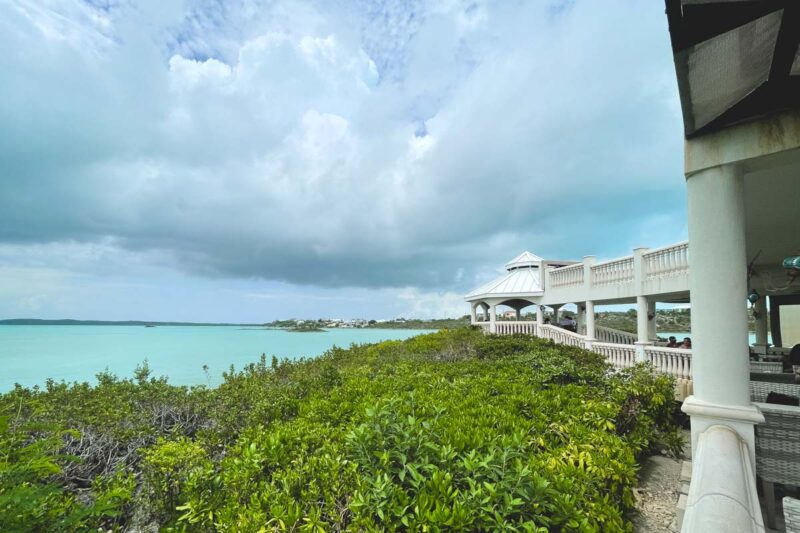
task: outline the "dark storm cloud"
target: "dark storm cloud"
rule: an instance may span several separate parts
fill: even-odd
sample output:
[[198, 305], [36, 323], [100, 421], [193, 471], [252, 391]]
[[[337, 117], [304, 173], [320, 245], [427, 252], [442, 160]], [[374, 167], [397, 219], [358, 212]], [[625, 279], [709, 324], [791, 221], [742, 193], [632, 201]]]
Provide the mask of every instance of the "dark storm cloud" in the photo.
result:
[[637, 244], [658, 245], [682, 237], [683, 190], [680, 165], [680, 126], [664, 11], [649, 3], [587, 2], [523, 5], [455, 2], [447, 6], [389, 2], [360, 9], [290, 2], [247, 8], [247, 4], [197, 3], [166, 12], [121, 3], [110, 7], [56, 2], [47, 9], [13, 4], [0, 7], [0, 43], [6, 51], [0, 89], [0, 241], [23, 254], [26, 246], [57, 242], [113, 247], [137, 254], [155, 253], [181, 271], [203, 276], [252, 278], [325, 286], [462, 288], [525, 248], [547, 256], [616, 255]]

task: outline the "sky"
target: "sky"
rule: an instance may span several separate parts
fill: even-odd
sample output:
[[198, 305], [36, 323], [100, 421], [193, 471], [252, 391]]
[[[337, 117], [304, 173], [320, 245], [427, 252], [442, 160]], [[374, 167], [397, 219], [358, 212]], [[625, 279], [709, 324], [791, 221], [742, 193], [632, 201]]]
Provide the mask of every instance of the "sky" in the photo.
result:
[[281, 318], [373, 318], [461, 316], [469, 311], [462, 294], [502, 273], [503, 264], [526, 249], [551, 259], [612, 258], [630, 254], [633, 247], [666, 245], [687, 238], [680, 108], [663, 2], [632, 0], [468, 1], [452, 0], [285, 0], [8, 0], [0, 4], [0, 220], [0, 317], [260, 322]]

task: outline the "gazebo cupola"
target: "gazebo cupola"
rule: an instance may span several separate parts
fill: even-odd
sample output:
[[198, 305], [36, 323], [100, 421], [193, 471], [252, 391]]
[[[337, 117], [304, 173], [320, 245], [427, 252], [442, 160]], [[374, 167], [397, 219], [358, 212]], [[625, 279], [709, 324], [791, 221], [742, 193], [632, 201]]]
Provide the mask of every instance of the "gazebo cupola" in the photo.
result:
[[528, 251], [524, 251], [505, 265], [506, 270], [510, 272], [511, 271], [526, 268], [535, 268], [537, 272], [543, 260], [542, 258]]

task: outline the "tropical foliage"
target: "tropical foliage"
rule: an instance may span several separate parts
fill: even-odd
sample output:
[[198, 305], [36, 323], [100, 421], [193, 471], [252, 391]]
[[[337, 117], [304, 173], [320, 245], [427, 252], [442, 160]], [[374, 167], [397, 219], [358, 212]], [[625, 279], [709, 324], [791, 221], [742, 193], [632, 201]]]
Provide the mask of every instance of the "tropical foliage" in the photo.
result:
[[112, 530], [158, 528], [177, 531], [369, 531], [388, 530], [629, 531], [638, 458], [660, 445], [677, 446], [670, 381], [642, 367], [614, 375], [596, 354], [527, 337], [493, 337], [465, 328], [394, 341], [333, 350], [318, 359], [295, 362], [262, 359], [238, 372], [231, 369], [218, 389], [176, 387], [151, 376], [145, 364], [131, 380], [100, 373], [97, 385], [49, 383], [42, 390], [19, 387], [0, 397], [0, 531], [38, 531]]

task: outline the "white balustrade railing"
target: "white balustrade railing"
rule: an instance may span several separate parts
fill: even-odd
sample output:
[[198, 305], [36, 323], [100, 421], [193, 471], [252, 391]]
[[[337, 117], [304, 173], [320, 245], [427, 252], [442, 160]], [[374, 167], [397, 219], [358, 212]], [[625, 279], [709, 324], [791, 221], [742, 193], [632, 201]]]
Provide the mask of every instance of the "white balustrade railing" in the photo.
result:
[[647, 361], [651, 362], [654, 368], [657, 372], [667, 374], [682, 380], [687, 380], [691, 379], [691, 349], [670, 348], [653, 346], [645, 346], [645, 356]]
[[599, 341], [605, 343], [631, 345], [633, 345], [638, 339], [637, 335], [627, 332], [602, 326], [595, 326], [595, 338]]
[[585, 337], [581, 335], [556, 326], [548, 325], [542, 325], [537, 328], [538, 331], [537, 336], [552, 340], [558, 344], [581, 347], [585, 347]]
[[630, 367], [636, 364], [636, 351], [635, 346], [596, 342], [592, 344], [592, 350], [597, 353], [604, 356], [608, 363], [617, 368], [625, 368]]
[[617, 260], [596, 264], [591, 267], [591, 284], [599, 286], [613, 284], [622, 284], [630, 282], [634, 280], [634, 262], [633, 257], [626, 257]]
[[[517, 333], [524, 333], [551, 340], [555, 343], [584, 348], [588, 348], [604, 357], [607, 362], [617, 369], [627, 368], [637, 364], [637, 346], [627, 342], [588, 342], [585, 336], [556, 326], [545, 324], [539, 325], [535, 322], [495, 322], [496, 334], [505, 335]], [[675, 395], [677, 400], [682, 400], [692, 393], [691, 350], [653, 346], [638, 347], [644, 350], [644, 361], [651, 363], [655, 372], [673, 376], [676, 381]], [[607, 331], [627, 335], [624, 340], [629, 341], [634, 335], [609, 328], [601, 328]], [[474, 324], [483, 328], [484, 332], [489, 332], [489, 322], [479, 322]]]
[[669, 348], [654, 346], [645, 346], [645, 360], [652, 364], [654, 371], [675, 377], [675, 396], [677, 400], [682, 400], [693, 393], [693, 384], [691, 364], [692, 353], [690, 349]]
[[551, 286], [557, 287], [579, 286], [584, 284], [584, 267], [582, 263], [577, 264], [550, 270], [549, 279]]
[[537, 327], [537, 323], [534, 321], [509, 321], [507, 322], [496, 322], [496, 333], [502, 335], [518, 334], [519, 333], [523, 334], [536, 335]]
[[689, 253], [688, 242], [683, 242], [657, 249], [648, 251], [642, 255], [644, 274], [644, 279], [649, 280], [684, 275], [688, 274], [689, 268]]

